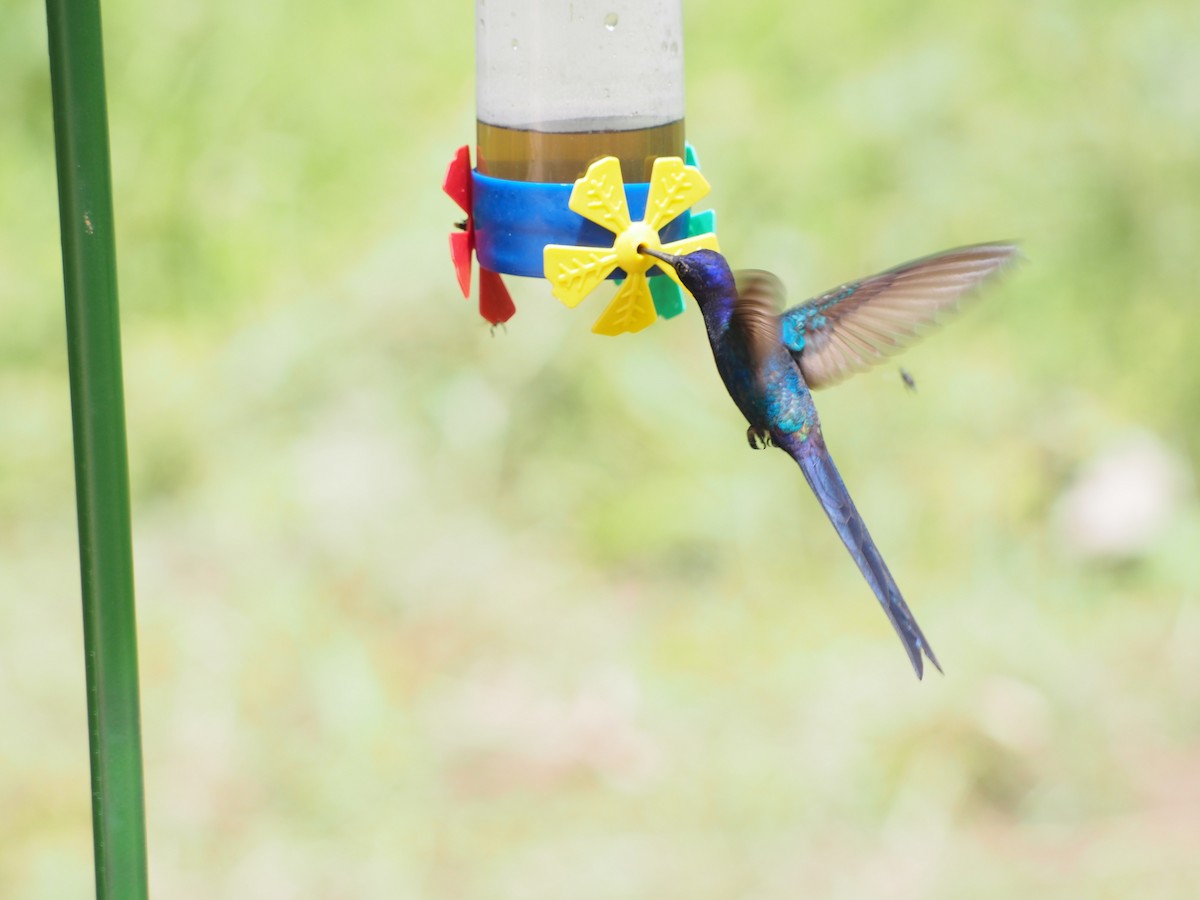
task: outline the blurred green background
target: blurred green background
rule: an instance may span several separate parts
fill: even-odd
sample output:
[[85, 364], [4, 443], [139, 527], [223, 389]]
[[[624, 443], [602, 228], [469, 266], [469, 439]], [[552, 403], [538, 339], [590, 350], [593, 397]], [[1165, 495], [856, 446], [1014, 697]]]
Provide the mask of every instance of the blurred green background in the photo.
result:
[[[688, 131], [713, 185], [723, 247], [735, 265], [775, 269], [799, 299], [852, 277], [958, 243], [1019, 237], [1031, 262], [970, 312], [899, 359], [919, 385], [911, 395], [890, 363], [817, 397], [831, 450], [947, 673], [915, 681], [899, 643], [793, 465], [781, 454], [750, 454], [739, 415], [721, 388], [695, 310], [630, 339], [599, 339], [588, 330], [603, 301], [568, 312], [537, 282], [511, 279], [519, 315], [494, 336], [457, 292], [445, 245], [457, 209], [439, 190], [452, 150], [474, 136], [471, 4], [133, 1], [104, 8], [133, 488], [152, 892], [159, 898], [1197, 897], [1200, 874], [1200, 512], [1192, 481], [1199, 460], [1200, 8], [1194, 1], [962, 4], [944, 0], [839, 4], [695, 1], [687, 3]], [[85, 707], [60, 262], [44, 15], [40, 4], [0, 1], [0, 124], [0, 896], [79, 898], [92, 891]]]

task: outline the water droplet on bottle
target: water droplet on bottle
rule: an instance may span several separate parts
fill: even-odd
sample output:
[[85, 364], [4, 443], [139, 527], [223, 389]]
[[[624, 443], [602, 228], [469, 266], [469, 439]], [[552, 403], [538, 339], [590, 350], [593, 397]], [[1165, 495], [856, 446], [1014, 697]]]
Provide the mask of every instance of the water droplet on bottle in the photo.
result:
[[604, 21], [605, 28], [610, 32], [616, 29], [618, 22], [618, 15], [614, 12], [610, 12], [605, 16]]
[[518, 50], [519, 46], [518, 40], [514, 37], [511, 42], [511, 47], [514, 51]]

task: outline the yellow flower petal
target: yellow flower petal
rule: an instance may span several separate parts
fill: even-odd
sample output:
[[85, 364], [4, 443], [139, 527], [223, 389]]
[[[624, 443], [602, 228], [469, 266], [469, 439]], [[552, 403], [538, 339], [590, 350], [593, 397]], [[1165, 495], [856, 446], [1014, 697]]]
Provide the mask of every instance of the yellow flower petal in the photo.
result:
[[657, 317], [646, 276], [641, 272], [629, 276], [592, 329], [594, 333], [613, 336], [628, 332], [632, 333], [640, 331], [654, 322]]
[[594, 248], [564, 245], [546, 245], [543, 252], [544, 274], [550, 285], [553, 295], [569, 307], [575, 307], [593, 290], [602, 283], [617, 266], [618, 255], [613, 248]]
[[630, 226], [631, 220], [627, 209], [624, 186], [618, 158], [609, 156], [592, 163], [583, 177], [577, 180], [568, 204], [569, 208], [581, 216], [613, 233], [618, 234]]
[[711, 187], [697, 168], [685, 165], [678, 157], [662, 157], [655, 161], [651, 176], [644, 222], [655, 230], [659, 230], [709, 193]]

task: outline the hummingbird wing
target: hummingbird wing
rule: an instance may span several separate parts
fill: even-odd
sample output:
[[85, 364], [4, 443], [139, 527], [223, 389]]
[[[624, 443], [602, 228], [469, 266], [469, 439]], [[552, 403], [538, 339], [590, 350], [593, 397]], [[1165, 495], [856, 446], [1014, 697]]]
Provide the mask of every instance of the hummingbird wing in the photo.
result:
[[736, 273], [737, 298], [731, 315], [730, 326], [739, 332], [748, 351], [751, 363], [757, 371], [762, 371], [772, 355], [778, 351], [781, 337], [780, 304], [779, 300], [782, 295], [782, 285], [773, 274], [759, 270], [744, 270]]
[[[780, 318], [781, 339], [793, 354], [810, 388], [826, 387], [876, 363], [910, 343], [989, 280], [1010, 266], [1020, 256], [1016, 245], [1008, 243], [987, 243], [953, 249], [912, 261], [858, 281], [849, 282], [784, 312]], [[778, 285], [778, 300], [783, 300], [782, 286]]]

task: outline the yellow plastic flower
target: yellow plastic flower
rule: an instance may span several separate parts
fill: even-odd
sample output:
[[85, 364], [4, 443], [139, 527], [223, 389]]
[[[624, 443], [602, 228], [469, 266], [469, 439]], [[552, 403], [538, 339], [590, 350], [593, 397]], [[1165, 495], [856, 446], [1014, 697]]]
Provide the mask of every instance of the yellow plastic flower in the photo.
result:
[[[719, 250], [715, 234], [706, 233], [663, 244], [657, 232], [707, 194], [711, 188], [699, 170], [676, 157], [658, 158], [653, 166], [644, 219], [633, 223], [629, 216], [619, 162], [615, 157], [606, 157], [593, 163], [582, 178], [576, 181], [568, 205], [571, 210], [616, 235], [612, 248], [548, 245], [544, 249], [544, 272], [554, 295], [568, 307], [575, 307], [619, 266], [626, 274], [626, 279], [593, 328], [594, 333], [609, 335], [638, 332], [654, 322], [657, 317], [646, 273], [657, 261], [638, 252], [640, 246], [680, 256], [702, 248]], [[663, 272], [679, 283], [674, 269], [664, 265]]]

